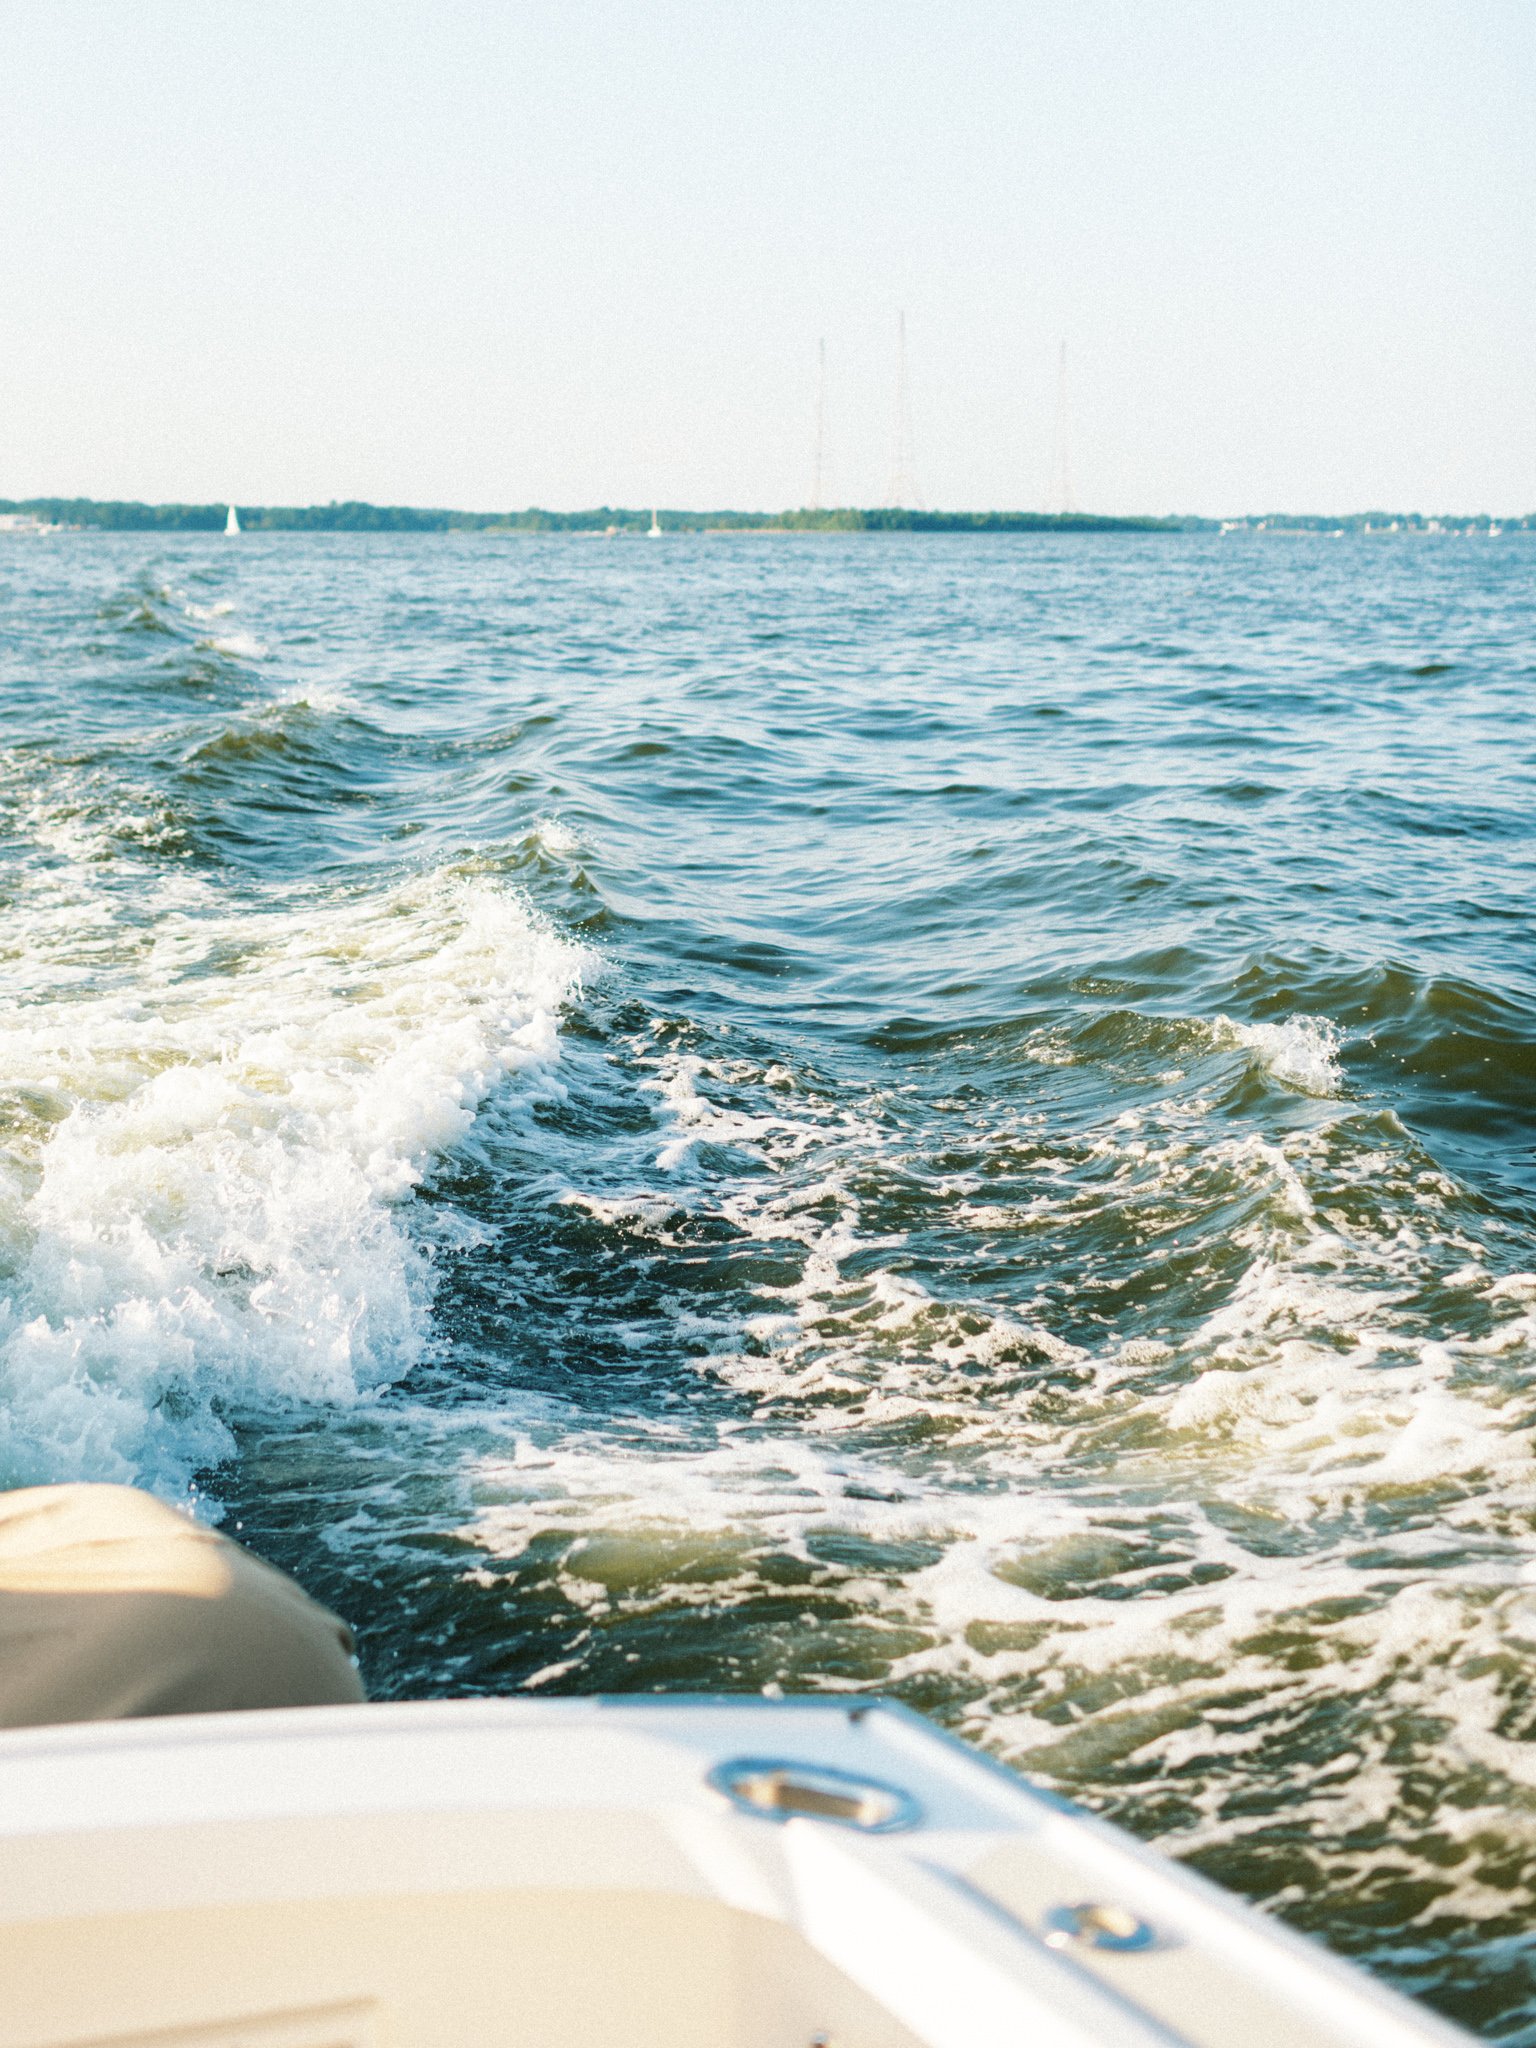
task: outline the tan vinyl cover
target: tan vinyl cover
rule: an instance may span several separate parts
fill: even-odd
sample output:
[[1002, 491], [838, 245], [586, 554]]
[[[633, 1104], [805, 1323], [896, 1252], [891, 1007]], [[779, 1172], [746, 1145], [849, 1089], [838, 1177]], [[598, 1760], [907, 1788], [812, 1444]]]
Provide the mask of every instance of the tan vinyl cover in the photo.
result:
[[284, 1576], [226, 1538], [150, 1496], [128, 1487], [80, 1484], [0, 1492], [0, 1727], [250, 1708], [348, 1703], [363, 1699], [346, 1626]]

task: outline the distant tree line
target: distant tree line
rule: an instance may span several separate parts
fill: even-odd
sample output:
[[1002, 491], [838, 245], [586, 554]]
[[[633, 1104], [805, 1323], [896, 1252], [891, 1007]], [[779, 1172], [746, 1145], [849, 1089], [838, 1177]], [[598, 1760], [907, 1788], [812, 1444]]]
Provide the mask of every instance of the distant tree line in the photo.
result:
[[[777, 513], [669, 510], [659, 514], [663, 529], [674, 532], [730, 531], [979, 533], [1308, 532], [1320, 533], [1485, 532], [1491, 529], [1536, 530], [1536, 513], [1499, 520], [1483, 515], [1434, 515], [1373, 512], [1341, 516], [1275, 514], [1228, 520], [1193, 518], [1132, 518], [1078, 513], [921, 511], [912, 509], [850, 507]], [[576, 513], [534, 508], [502, 514], [344, 502], [302, 507], [236, 506], [245, 531], [449, 533], [635, 533], [649, 529], [651, 512], [605, 506]], [[72, 498], [0, 499], [0, 514], [21, 514], [67, 528], [154, 532], [220, 532], [226, 521], [227, 505], [161, 504]]]
[[[427, 532], [635, 532], [649, 529], [651, 512], [605, 506], [574, 513], [534, 508], [502, 514], [342, 502], [302, 507], [236, 505], [244, 531]], [[1181, 522], [1077, 514], [1053, 515], [1025, 512], [946, 513], [896, 509], [845, 508], [777, 513], [667, 510], [660, 518], [668, 531], [912, 531], [933, 532], [1146, 530], [1176, 526]], [[227, 505], [159, 504], [81, 499], [38, 498], [0, 502], [0, 512], [24, 513], [63, 527], [128, 531], [223, 531]]]

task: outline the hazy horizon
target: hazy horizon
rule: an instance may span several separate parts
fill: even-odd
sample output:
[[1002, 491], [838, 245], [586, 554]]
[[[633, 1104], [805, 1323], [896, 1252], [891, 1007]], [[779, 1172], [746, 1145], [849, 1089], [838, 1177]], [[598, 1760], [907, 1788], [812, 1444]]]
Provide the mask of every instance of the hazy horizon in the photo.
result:
[[539, 513], [568, 519], [609, 514], [628, 519], [647, 520], [652, 516], [702, 519], [711, 517], [774, 520], [818, 510], [829, 517], [850, 512], [865, 516], [894, 510], [951, 518], [1170, 520], [1248, 523], [1259, 521], [1351, 521], [1366, 519], [1518, 522], [1536, 517], [1536, 507], [1454, 506], [1254, 507], [1211, 514], [1175, 510], [1157, 514], [1134, 511], [1106, 513], [1096, 507], [1079, 505], [1066, 514], [1033, 506], [930, 505], [896, 508], [887, 505], [839, 503], [813, 508], [806, 506], [642, 504], [600, 499], [584, 505], [556, 506], [548, 504], [484, 505], [392, 502], [333, 496], [304, 502], [216, 497], [200, 499], [149, 499], [139, 496], [104, 498], [91, 494], [38, 491], [21, 496], [0, 494], [0, 505], [29, 507], [71, 503], [134, 506], [155, 510], [223, 510], [232, 503], [240, 511], [321, 511], [354, 506], [375, 511], [509, 520]]

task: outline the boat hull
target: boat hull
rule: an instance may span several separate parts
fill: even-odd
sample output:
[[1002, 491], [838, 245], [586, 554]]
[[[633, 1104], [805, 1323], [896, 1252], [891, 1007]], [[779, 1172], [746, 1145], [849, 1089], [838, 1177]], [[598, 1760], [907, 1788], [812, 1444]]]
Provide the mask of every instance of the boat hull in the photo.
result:
[[22, 1730], [0, 1738], [0, 2048], [463, 2048], [477, 2042], [545, 2048], [1069, 2048], [1428, 2048], [1469, 2038], [1111, 1827], [1029, 1787], [899, 1708], [857, 1702], [634, 1698], [368, 1705]]

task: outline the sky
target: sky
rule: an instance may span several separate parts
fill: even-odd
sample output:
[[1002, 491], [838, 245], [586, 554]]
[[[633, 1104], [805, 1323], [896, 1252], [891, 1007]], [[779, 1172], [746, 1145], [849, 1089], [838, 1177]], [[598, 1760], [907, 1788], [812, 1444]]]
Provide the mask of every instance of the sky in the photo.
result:
[[905, 316], [916, 495], [930, 507], [1058, 509], [1059, 362], [1065, 345], [1067, 447], [1076, 506], [1116, 513], [1402, 510], [1515, 513], [1536, 507], [1536, 0], [493, 0], [47, 0], [0, 0], [0, 493], [295, 504], [351, 498], [484, 509], [618, 505], [773, 509], [812, 499], [819, 342], [826, 352], [823, 502], [882, 504], [891, 486], [898, 313]]

